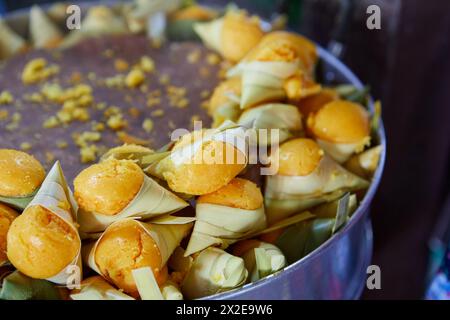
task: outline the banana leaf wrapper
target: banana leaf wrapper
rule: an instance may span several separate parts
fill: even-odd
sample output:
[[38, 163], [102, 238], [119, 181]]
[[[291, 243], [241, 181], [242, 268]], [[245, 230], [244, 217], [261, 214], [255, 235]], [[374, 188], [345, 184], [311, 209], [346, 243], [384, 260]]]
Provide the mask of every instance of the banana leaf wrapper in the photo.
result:
[[[171, 161], [175, 167], [194, 163], [192, 159], [193, 159], [197, 152], [201, 152], [204, 143], [210, 141], [220, 141], [233, 146], [233, 147], [239, 151], [236, 161], [239, 163], [243, 163], [247, 164], [248, 162], [247, 152], [249, 144], [245, 128], [227, 120], [219, 127], [212, 130], [201, 137], [201, 139], [197, 139], [192, 143], [180, 148], [172, 150], [168, 156], [160, 161], [157, 161], [150, 165], [145, 171], [149, 174], [163, 180], [165, 179], [163, 174], [164, 170], [160, 165], [161, 162], [167, 161]], [[206, 159], [214, 161], [216, 159]]]
[[165, 300], [183, 300], [183, 296], [178, 286], [173, 282], [169, 280], [166, 283], [161, 286], [161, 292], [164, 299]]
[[189, 204], [168, 190], [164, 188], [148, 176], [144, 176], [144, 181], [140, 190], [133, 200], [129, 203], [127, 207], [117, 214], [112, 216], [104, 215], [94, 212], [90, 212], [80, 209], [79, 214], [79, 219], [80, 231], [87, 233], [95, 233], [103, 231], [110, 225], [115, 222], [128, 218], [138, 218], [145, 220], [159, 216], [176, 212], [188, 206]]
[[169, 40], [176, 41], [199, 41], [200, 38], [194, 29], [194, 25], [200, 21], [197, 20], [175, 20], [168, 23], [166, 32]]
[[218, 246], [224, 250], [231, 244], [249, 235], [257, 232], [266, 228], [266, 219], [264, 211], [264, 206], [255, 210], [247, 210], [219, 205], [204, 203], [198, 203], [196, 206], [196, 221], [184, 256], [189, 256], [206, 248], [212, 246]]
[[379, 161], [383, 148], [380, 144], [379, 146], [374, 147], [367, 150], [350, 158], [344, 165], [347, 170], [361, 177], [368, 179], [372, 177], [374, 173], [377, 168]]
[[272, 101], [278, 101], [286, 98], [286, 93], [284, 87], [284, 81], [295, 74], [300, 67], [299, 61], [295, 62], [263, 61], [254, 61], [250, 62], [242, 62], [233, 69], [230, 70], [229, 75], [242, 74], [242, 84], [241, 109], [246, 109], [256, 105]]
[[0, 196], [0, 202], [10, 206], [20, 211], [23, 211], [33, 199], [38, 191], [34, 191], [31, 195], [23, 197], [8, 197]]
[[352, 143], [341, 143], [331, 142], [320, 139], [316, 139], [317, 142], [322, 149], [330, 156], [339, 163], [341, 164], [345, 162], [353, 155], [362, 151], [366, 145], [370, 145], [370, 136], [363, 138], [360, 142]]
[[100, 158], [100, 162], [104, 161], [108, 159], [127, 160], [132, 160], [145, 171], [150, 165], [161, 160], [169, 155], [170, 153], [169, 151], [161, 152], [156, 152], [150, 149], [138, 146], [132, 145], [123, 145], [109, 150]]
[[214, 294], [227, 291], [244, 285], [248, 276], [248, 272], [243, 259], [232, 255], [218, 248], [210, 247], [200, 252], [194, 259], [192, 266], [186, 276], [181, 286], [182, 294], [188, 299], [195, 299]]
[[[273, 143], [271, 136], [270, 129], [279, 129], [279, 135], [277, 141], [274, 142], [280, 144], [291, 137], [299, 134], [302, 129], [302, 117], [297, 107], [286, 104], [275, 103], [254, 107], [243, 112], [238, 121], [238, 124], [250, 128], [254, 128], [258, 133], [258, 145], [269, 145]], [[268, 129], [265, 131], [259, 129], [261, 129]]]
[[0, 288], [0, 300], [59, 300], [63, 299], [62, 291], [49, 281], [40, 279], [34, 279], [24, 275], [18, 271], [14, 271], [2, 279], [2, 282]]
[[219, 18], [209, 22], [195, 23], [193, 27], [196, 33], [207, 47], [220, 53], [222, 52], [222, 45], [221, 41], [222, 37], [223, 24], [224, 18]]
[[[287, 176], [279, 175], [267, 176], [266, 180], [265, 199], [267, 217], [269, 224], [281, 220], [292, 213], [299, 212], [302, 210], [308, 209], [321, 203], [332, 201], [342, 195], [345, 191], [349, 191], [365, 189], [369, 186], [369, 182], [346, 170], [326, 155], [324, 155], [317, 168], [310, 174], [306, 176]], [[283, 204], [283, 200], [288, 202]]]
[[279, 248], [272, 244], [263, 242], [260, 242], [258, 246], [246, 252], [242, 256], [246, 268], [249, 272], [249, 282], [253, 282], [278, 271], [285, 267], [287, 263], [285, 256]]
[[229, 101], [229, 102], [224, 104], [220, 106], [215, 110], [214, 111], [212, 115], [213, 119], [213, 128], [219, 127], [219, 126], [227, 120], [235, 122], [238, 122], [239, 117], [241, 114], [241, 110], [239, 105], [240, 104], [233, 101]]
[[367, 106], [369, 99], [370, 89], [367, 85], [361, 89], [355, 87], [355, 86], [347, 84], [343, 84], [345, 85], [340, 85], [335, 87], [335, 89], [340, 96], [342, 98], [346, 100], [362, 104], [362, 105]]
[[70, 295], [71, 300], [136, 300], [119, 290], [115, 288], [106, 281], [100, 276], [94, 276], [84, 280], [81, 284], [81, 289], [73, 291]]
[[164, 300], [162, 293], [155, 278], [152, 269], [149, 267], [145, 267], [141, 268], [132, 270], [132, 274], [141, 299], [142, 300]]
[[25, 50], [27, 46], [25, 40], [14, 31], [10, 28], [4, 20], [0, 18], [0, 59], [5, 59], [10, 57], [17, 53]]
[[39, 48], [50, 48], [58, 46], [63, 39], [63, 35], [61, 31], [55, 24], [39, 6], [33, 5], [30, 11], [29, 28], [31, 37], [34, 47]]
[[[154, 220], [150, 223], [146, 223], [129, 218], [129, 219], [119, 221], [108, 227], [111, 228], [115, 225], [129, 220], [133, 221], [137, 224], [153, 239], [157, 245], [161, 254], [161, 264], [160, 268], [163, 268], [176, 248], [177, 248], [184, 237], [185, 237], [192, 227], [192, 223], [196, 218], [187, 218], [181, 217], [165, 216]], [[83, 259], [88, 266], [99, 274], [105, 277], [106, 275], [102, 274], [95, 261], [95, 255], [97, 247], [103, 236], [108, 230], [107, 228], [104, 233], [94, 242], [89, 243], [83, 247]]]
[[78, 253], [75, 257], [72, 262], [67, 265], [64, 269], [54, 276], [47, 279], [49, 281], [58, 284], [65, 285], [71, 275], [70, 268], [73, 266], [77, 266], [81, 272], [82, 268], [81, 255], [81, 239], [80, 239], [77, 227], [77, 216], [78, 206], [73, 196], [72, 192], [68, 186], [59, 161], [57, 161], [50, 170], [42, 184], [40, 189], [25, 210], [30, 207], [35, 206], [40, 206], [46, 209], [53, 214], [60, 218], [72, 228], [77, 236], [80, 246]]
[[347, 194], [339, 200], [334, 218], [317, 218], [305, 221], [291, 226], [284, 231], [278, 238], [274, 244], [281, 249], [289, 263], [294, 263], [307, 255], [316, 249], [326, 241], [338, 230], [346, 223], [349, 214], [350, 200], [349, 194]]

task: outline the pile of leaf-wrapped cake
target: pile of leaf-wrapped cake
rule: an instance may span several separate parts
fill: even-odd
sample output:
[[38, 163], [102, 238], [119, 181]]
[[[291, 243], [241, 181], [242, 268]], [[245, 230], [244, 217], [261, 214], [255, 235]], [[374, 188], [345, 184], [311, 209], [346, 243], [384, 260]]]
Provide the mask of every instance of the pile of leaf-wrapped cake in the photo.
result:
[[[277, 272], [304, 257], [327, 240], [345, 224], [363, 198], [378, 164], [382, 149], [376, 143], [376, 128], [380, 114], [371, 115], [367, 109], [367, 94], [347, 85], [324, 87], [316, 74], [318, 59], [315, 44], [297, 34], [263, 28], [259, 19], [235, 8], [220, 13], [195, 5], [178, 7], [178, 1], [138, 2], [116, 8], [95, 7], [88, 11], [83, 28], [64, 36], [38, 6], [31, 9], [30, 24], [49, 32], [30, 32], [34, 47], [52, 49], [21, 54], [28, 46], [5, 22], [0, 22], [0, 55], [6, 59], [1, 76], [12, 74], [13, 66], [23, 65], [22, 85], [12, 93], [4, 87], [0, 97], [0, 128], [7, 138], [0, 151], [0, 299], [195, 299], [237, 288]], [[86, 65], [50, 64], [40, 56], [74, 56], [99, 42], [103, 52], [106, 39], [132, 38], [140, 31], [152, 36], [151, 42], [143, 35], [133, 39], [138, 43], [152, 43], [138, 48], [133, 62], [118, 58], [113, 61], [117, 76], [87, 76]], [[205, 89], [201, 96], [209, 102], [202, 108], [199, 100], [190, 99], [189, 79], [183, 88], [176, 87], [165, 76], [163, 59], [172, 44], [194, 37], [200, 37], [207, 49], [193, 42], [184, 47], [186, 63], [170, 67], [171, 72], [204, 59], [199, 73], [208, 65], [221, 75], [214, 80], [204, 78], [199, 85], [204, 88], [220, 82], [210, 95]], [[42, 130], [24, 131], [19, 116], [31, 104], [41, 105], [44, 113], [54, 112]], [[186, 130], [173, 141], [166, 135], [173, 129], [189, 127], [191, 118], [202, 112], [212, 120], [198, 130]], [[103, 99], [117, 90], [114, 100], [126, 96], [143, 97], [132, 101], [135, 106], [126, 117], [123, 108], [109, 106]], [[37, 150], [23, 142], [15, 147], [6, 144], [35, 133], [45, 142]], [[68, 159], [77, 151], [54, 142], [71, 134], [80, 149], [84, 166], [77, 157]], [[167, 126], [167, 119], [182, 119], [173, 126]], [[165, 118], [158, 118], [154, 110], [164, 110]], [[264, 150], [268, 152], [253, 154], [248, 150]], [[92, 130], [74, 132], [74, 128], [88, 128]], [[63, 73], [73, 84], [59, 78]], [[157, 92], [152, 86], [156, 83], [160, 86]], [[202, 77], [191, 72], [188, 77]]]

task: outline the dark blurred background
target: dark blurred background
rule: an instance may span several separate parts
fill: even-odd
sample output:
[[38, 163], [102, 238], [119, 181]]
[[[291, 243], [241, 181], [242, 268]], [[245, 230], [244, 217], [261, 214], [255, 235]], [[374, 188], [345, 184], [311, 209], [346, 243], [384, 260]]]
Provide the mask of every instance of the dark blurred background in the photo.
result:
[[[237, 5], [268, 18], [277, 12], [289, 14], [289, 27], [304, 34], [325, 47], [334, 48], [330, 44], [337, 43], [342, 45], [341, 59], [349, 66], [364, 83], [370, 85], [373, 96], [383, 102], [383, 118], [388, 138], [387, 162], [383, 179], [372, 208], [375, 243], [373, 262], [382, 268], [382, 290], [365, 291], [363, 299], [421, 299], [424, 295], [431, 243], [433, 251], [439, 250], [439, 244], [448, 243], [450, 223], [450, 58], [450, 0], [234, 0]], [[381, 30], [367, 30], [367, 7], [374, 4], [381, 8]], [[40, 1], [0, 0], [0, 10], [4, 12], [37, 3], [44, 3], [52, 1]], [[208, 4], [227, 4], [228, 0], [199, 1]]]

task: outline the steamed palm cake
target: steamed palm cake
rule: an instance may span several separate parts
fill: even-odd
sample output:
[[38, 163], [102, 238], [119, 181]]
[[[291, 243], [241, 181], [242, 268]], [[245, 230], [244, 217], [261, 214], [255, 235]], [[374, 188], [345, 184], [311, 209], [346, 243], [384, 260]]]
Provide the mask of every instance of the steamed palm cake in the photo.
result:
[[48, 167], [58, 158], [63, 164], [66, 177], [71, 181], [82, 168], [95, 161], [105, 150], [123, 143], [136, 143], [158, 148], [167, 143], [171, 131], [176, 128], [191, 129], [193, 120], [201, 120], [204, 127], [210, 125], [211, 121], [207, 113], [207, 101], [224, 74], [219, 56], [198, 43], [190, 42], [171, 42], [157, 49], [145, 36], [129, 35], [109, 36], [85, 40], [71, 48], [60, 51], [35, 50], [25, 54], [19, 54], [6, 61], [0, 69], [0, 120], [0, 148], [20, 148], [32, 154]]

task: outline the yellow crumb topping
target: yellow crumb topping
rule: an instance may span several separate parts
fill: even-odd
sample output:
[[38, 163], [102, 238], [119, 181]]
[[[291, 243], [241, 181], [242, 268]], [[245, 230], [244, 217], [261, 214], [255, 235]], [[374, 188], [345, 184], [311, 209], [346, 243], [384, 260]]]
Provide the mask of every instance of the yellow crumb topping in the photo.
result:
[[43, 81], [56, 74], [59, 73], [59, 66], [55, 65], [48, 65], [47, 61], [43, 58], [38, 58], [32, 60], [26, 64], [22, 73], [22, 80], [24, 84], [32, 84]]

